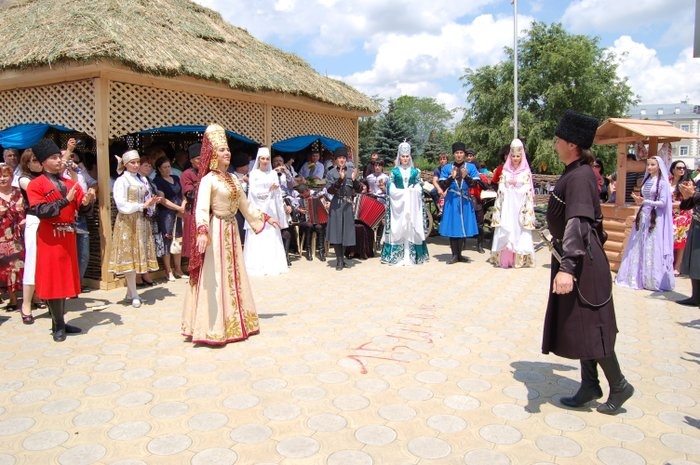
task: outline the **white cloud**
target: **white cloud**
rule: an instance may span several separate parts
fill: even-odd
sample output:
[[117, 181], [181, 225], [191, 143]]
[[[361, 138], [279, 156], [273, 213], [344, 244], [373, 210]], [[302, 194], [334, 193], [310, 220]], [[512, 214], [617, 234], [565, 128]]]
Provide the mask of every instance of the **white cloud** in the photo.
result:
[[688, 0], [575, 0], [566, 8], [561, 20], [565, 27], [575, 33], [596, 33], [609, 32], [614, 33], [623, 29], [627, 31], [642, 30], [653, 24], [664, 23], [674, 23], [685, 16], [694, 14], [693, 2]]
[[[495, 18], [491, 15], [480, 15], [470, 24], [447, 23], [437, 34], [422, 33], [413, 35], [405, 34], [375, 34], [365, 45], [365, 50], [376, 55], [371, 69], [354, 73], [342, 79], [371, 95], [378, 93], [379, 89], [390, 90], [390, 96], [406, 94], [422, 97], [433, 97], [441, 92], [434, 81], [447, 78], [457, 82], [459, 77], [464, 74], [465, 68], [475, 68], [496, 63], [504, 58], [504, 46], [512, 46], [513, 23], [511, 18]], [[530, 24], [531, 18], [519, 18], [519, 24]]]
[[700, 59], [692, 58], [692, 48], [686, 48], [678, 56], [675, 62], [669, 65], [663, 65], [659, 59], [656, 51], [641, 43], [633, 41], [629, 36], [623, 36], [616, 40], [610, 50], [614, 51], [618, 57], [619, 64], [618, 73], [621, 77], [627, 77], [632, 90], [639, 95], [641, 103], [675, 103], [688, 98], [690, 102], [700, 102]]

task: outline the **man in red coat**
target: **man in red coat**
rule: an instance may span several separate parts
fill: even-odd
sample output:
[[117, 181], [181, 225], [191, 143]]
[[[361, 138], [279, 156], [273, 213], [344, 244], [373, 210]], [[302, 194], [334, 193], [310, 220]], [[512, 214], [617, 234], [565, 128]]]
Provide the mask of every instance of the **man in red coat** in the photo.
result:
[[[77, 253], [75, 220], [76, 212], [83, 214], [91, 209], [95, 194], [91, 189], [85, 194], [76, 182], [62, 177], [62, 173], [65, 168], [59, 147], [50, 139], [43, 139], [31, 148], [44, 169], [43, 174], [30, 182], [27, 189], [27, 194], [30, 206], [29, 212], [41, 219], [37, 234], [36, 295], [47, 301], [52, 320], [52, 330], [54, 342], [64, 341], [67, 333], [80, 333], [81, 329], [64, 323], [65, 298], [74, 297], [80, 293], [80, 282]], [[57, 272], [57, 267], [60, 263], [61, 272]]]

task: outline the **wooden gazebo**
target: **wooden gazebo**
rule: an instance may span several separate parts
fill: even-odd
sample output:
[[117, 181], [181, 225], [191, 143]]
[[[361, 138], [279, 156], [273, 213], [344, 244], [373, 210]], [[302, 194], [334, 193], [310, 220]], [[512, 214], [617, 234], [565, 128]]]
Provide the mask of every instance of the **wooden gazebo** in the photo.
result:
[[616, 200], [615, 204], [603, 204], [604, 226], [608, 234], [608, 240], [605, 245], [606, 252], [610, 261], [611, 267], [614, 271], [618, 270], [624, 248], [628, 240], [638, 207], [633, 204], [625, 204], [627, 172], [639, 172], [645, 170], [645, 161], [627, 160], [628, 146], [639, 141], [649, 145], [649, 156], [656, 156], [660, 144], [667, 142], [674, 142], [685, 139], [695, 139], [699, 137], [675, 127], [670, 123], [665, 121], [614, 118], [609, 118], [598, 128], [594, 142], [596, 145], [616, 144], [618, 148], [617, 155], [617, 163]]
[[93, 284], [107, 289], [118, 284], [107, 270], [107, 260], [111, 244], [110, 184], [108, 164], [109, 141], [147, 129], [183, 125], [204, 125], [215, 121], [227, 129], [268, 146], [277, 141], [300, 135], [322, 133], [358, 149], [358, 117], [377, 113], [380, 109], [371, 99], [342, 82], [319, 74], [301, 59], [257, 40], [244, 30], [226, 23], [218, 13], [187, 0], [17, 0], [3, 3], [0, 12], [0, 130], [24, 123], [48, 123], [68, 127], [94, 138], [98, 165], [98, 183], [100, 259], [98, 276], [89, 276]]

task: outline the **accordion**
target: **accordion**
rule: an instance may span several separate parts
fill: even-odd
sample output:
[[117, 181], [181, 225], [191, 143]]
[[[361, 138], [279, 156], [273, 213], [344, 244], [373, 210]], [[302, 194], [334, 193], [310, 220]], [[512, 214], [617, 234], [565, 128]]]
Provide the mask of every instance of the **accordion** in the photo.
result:
[[302, 208], [306, 208], [306, 220], [312, 224], [327, 224], [329, 216], [320, 196], [316, 198], [306, 198], [302, 199]]

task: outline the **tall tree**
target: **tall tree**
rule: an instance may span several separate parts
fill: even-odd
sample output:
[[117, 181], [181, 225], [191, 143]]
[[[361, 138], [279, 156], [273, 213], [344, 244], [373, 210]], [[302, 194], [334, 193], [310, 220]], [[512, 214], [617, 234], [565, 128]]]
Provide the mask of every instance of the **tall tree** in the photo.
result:
[[[552, 140], [558, 119], [569, 108], [593, 115], [600, 119], [623, 116], [628, 105], [636, 101], [626, 79], [619, 79], [614, 54], [601, 48], [598, 37], [568, 34], [560, 24], [549, 25], [534, 21], [525, 39], [520, 41], [518, 68], [518, 103], [519, 137], [524, 140], [531, 167], [542, 172], [560, 172], [563, 167], [552, 147]], [[481, 154], [486, 153], [490, 162], [495, 165], [497, 149], [513, 138], [513, 49], [506, 48], [507, 60], [493, 66], [488, 66], [473, 70], [467, 69], [465, 75], [461, 78], [468, 90], [467, 98], [468, 108], [462, 121], [456, 129], [456, 136], [464, 139], [477, 148]], [[614, 148], [595, 148], [604, 159], [614, 158]]]
[[[358, 122], [358, 130], [359, 148], [358, 155], [361, 166], [365, 166], [369, 159], [372, 152], [375, 151], [377, 128], [382, 117], [379, 113], [378, 115], [360, 118]], [[370, 98], [381, 107], [383, 104], [384, 100], [376, 95]]]
[[433, 131], [442, 132], [446, 130], [449, 122], [453, 116], [453, 112], [447, 109], [444, 105], [429, 97], [400, 96], [395, 102], [395, 110], [408, 125], [412, 135], [411, 141], [414, 157], [419, 157], [424, 154], [425, 146], [428, 141], [429, 137]]
[[386, 112], [379, 121], [376, 134], [375, 143], [376, 152], [387, 162], [393, 162], [396, 157], [398, 145], [405, 140], [411, 141], [412, 134], [410, 125], [401, 114], [396, 111], [396, 103], [394, 99], [389, 99]]

